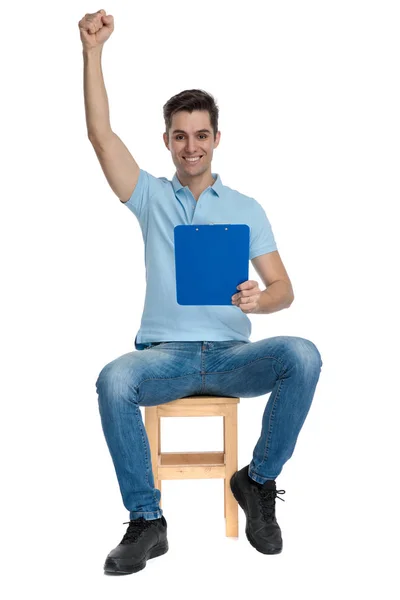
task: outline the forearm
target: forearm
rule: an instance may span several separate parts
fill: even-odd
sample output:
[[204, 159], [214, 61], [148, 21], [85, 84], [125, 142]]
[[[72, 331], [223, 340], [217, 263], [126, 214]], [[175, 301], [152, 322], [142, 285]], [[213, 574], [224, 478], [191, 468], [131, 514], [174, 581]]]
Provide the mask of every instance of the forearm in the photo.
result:
[[290, 306], [294, 299], [293, 289], [291, 285], [285, 281], [276, 281], [270, 285], [264, 290], [261, 293], [259, 301], [259, 306], [258, 310], [255, 310], [253, 314], [266, 314], [279, 311]]
[[100, 140], [111, 133], [111, 129], [109, 111], [109, 105], [102, 72], [101, 63], [102, 46], [88, 51], [83, 50], [84, 72], [84, 95], [86, 120], [88, 137], [92, 140]]

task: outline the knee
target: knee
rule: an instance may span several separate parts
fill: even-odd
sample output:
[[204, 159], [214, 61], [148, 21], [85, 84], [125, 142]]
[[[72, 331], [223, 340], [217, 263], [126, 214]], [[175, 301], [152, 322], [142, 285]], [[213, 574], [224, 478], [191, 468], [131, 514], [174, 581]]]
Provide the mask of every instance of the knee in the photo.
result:
[[111, 374], [111, 370], [110, 365], [113, 363], [109, 363], [103, 367], [98, 376], [95, 384], [97, 393], [99, 394], [100, 393], [100, 389], [107, 385], [107, 387], [110, 383]]
[[99, 404], [109, 403], [113, 403], [128, 399], [133, 399], [135, 396], [135, 391], [134, 384], [132, 380], [132, 375], [123, 363], [116, 359], [103, 367], [96, 381], [96, 390], [98, 394]]
[[311, 341], [305, 338], [292, 336], [287, 338], [288, 342], [288, 349], [291, 358], [291, 362], [300, 365], [304, 369], [308, 371], [320, 371], [322, 367], [323, 363], [321, 355], [316, 345]]

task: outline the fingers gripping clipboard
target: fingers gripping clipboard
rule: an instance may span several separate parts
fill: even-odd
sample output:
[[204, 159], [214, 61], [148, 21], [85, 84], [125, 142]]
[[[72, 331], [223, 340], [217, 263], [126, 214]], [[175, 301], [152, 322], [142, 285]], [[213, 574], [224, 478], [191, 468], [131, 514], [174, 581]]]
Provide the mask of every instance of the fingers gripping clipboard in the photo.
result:
[[248, 224], [200, 224], [198, 225], [177, 225], [174, 229], [176, 284], [177, 303], [181, 305], [232, 305], [231, 297], [237, 292], [237, 286], [247, 280], [249, 272], [250, 230]]

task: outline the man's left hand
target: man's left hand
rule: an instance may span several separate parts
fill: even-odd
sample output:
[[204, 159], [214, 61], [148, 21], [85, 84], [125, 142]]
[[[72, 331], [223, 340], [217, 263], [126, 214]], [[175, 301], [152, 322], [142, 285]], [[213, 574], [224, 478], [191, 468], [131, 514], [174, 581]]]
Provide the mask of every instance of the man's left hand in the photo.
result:
[[257, 311], [259, 307], [259, 301], [261, 294], [261, 292], [256, 281], [249, 280], [244, 282], [238, 286], [238, 293], [232, 296], [232, 304], [237, 306], [245, 313], [252, 313]]

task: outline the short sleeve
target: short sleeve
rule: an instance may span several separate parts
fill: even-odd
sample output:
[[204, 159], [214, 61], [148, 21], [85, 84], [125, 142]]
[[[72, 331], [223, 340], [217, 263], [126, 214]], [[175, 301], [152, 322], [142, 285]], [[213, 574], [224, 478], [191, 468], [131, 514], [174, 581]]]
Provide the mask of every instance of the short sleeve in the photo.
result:
[[250, 260], [257, 256], [277, 250], [277, 247], [271, 225], [263, 207], [255, 199], [254, 202], [255, 202], [251, 221], [250, 244]]
[[162, 181], [163, 178], [157, 178], [146, 171], [142, 169], [140, 169], [139, 177], [135, 187], [129, 199], [125, 204], [135, 215], [142, 224], [147, 218], [148, 206], [152, 196], [162, 189], [163, 184]]

